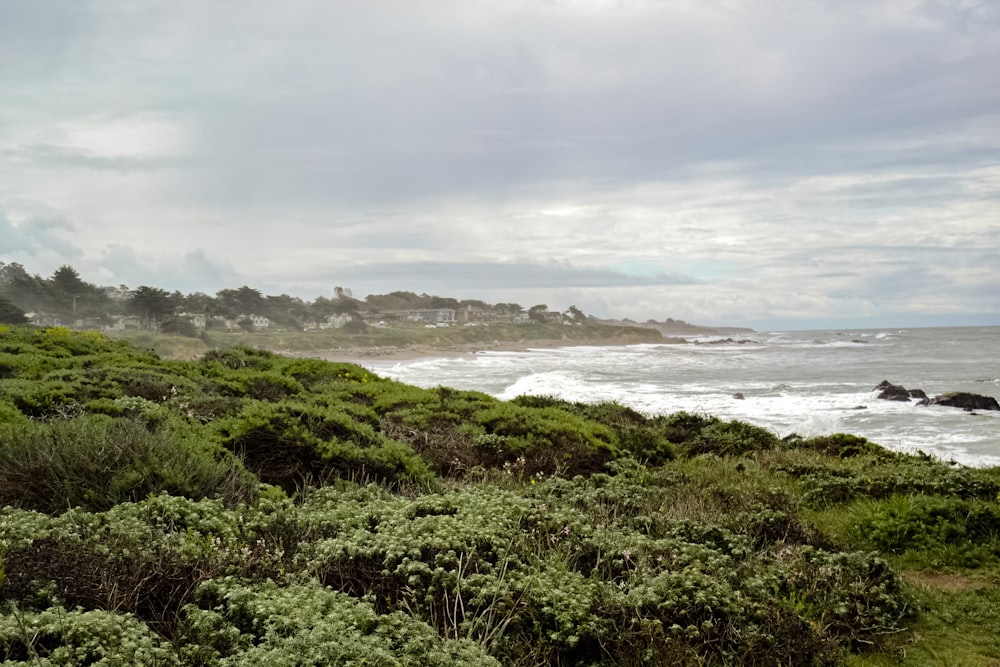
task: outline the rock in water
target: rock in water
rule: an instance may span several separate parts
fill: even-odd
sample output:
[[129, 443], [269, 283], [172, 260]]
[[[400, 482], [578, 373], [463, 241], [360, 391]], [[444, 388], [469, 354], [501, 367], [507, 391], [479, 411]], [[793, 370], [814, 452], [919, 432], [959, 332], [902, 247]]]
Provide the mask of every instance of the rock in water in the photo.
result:
[[929, 405], [941, 405], [961, 408], [968, 411], [977, 410], [996, 410], [1000, 411], [1000, 404], [995, 398], [987, 396], [965, 392], [952, 392], [939, 395], [933, 398], [923, 401], [922, 404]]
[[900, 401], [910, 401], [910, 392], [904, 387], [900, 385], [895, 385], [884, 379], [880, 384], [875, 387], [875, 390], [880, 391], [877, 399]]

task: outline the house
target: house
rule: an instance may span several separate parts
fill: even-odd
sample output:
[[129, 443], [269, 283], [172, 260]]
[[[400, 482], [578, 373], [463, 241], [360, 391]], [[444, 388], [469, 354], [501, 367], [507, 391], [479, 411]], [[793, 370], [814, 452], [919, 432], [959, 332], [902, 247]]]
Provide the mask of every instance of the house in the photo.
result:
[[384, 311], [381, 315], [391, 319], [420, 323], [421, 322], [434, 324], [437, 323], [452, 323], [456, 321], [456, 310], [449, 308], [438, 308], [436, 309], [415, 309]]
[[460, 309], [456, 313], [456, 320], [465, 323], [482, 323], [494, 320], [495, 318], [492, 312], [483, 309], [470, 306]]
[[269, 318], [261, 315], [252, 314], [247, 317], [251, 322], [255, 329], [262, 329], [270, 327], [270, 322]]
[[207, 315], [203, 313], [198, 314], [186, 313], [181, 313], [177, 316], [188, 320], [197, 329], [202, 330], [206, 328], [207, 322]]
[[49, 327], [62, 326], [62, 321], [58, 316], [37, 312], [24, 313], [29, 323], [38, 326]]
[[111, 323], [105, 326], [105, 330], [110, 331], [120, 331], [129, 329], [136, 330], [142, 328], [142, 318], [134, 315], [128, 315], [124, 316], [111, 317]]
[[341, 328], [353, 319], [351, 316], [346, 314], [334, 314], [327, 317], [326, 321], [319, 324], [319, 328], [322, 329]]

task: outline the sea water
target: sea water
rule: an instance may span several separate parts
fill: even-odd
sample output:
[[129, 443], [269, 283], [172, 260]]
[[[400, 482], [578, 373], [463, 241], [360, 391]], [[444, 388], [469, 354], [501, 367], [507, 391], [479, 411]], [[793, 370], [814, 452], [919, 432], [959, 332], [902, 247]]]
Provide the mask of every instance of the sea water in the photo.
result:
[[877, 399], [876, 385], [883, 380], [935, 395], [958, 390], [1000, 398], [1000, 326], [887, 330], [763, 332], [739, 335], [735, 340], [718, 337], [689, 338], [687, 344], [649, 344], [625, 346], [583, 346], [531, 349], [519, 352], [486, 351], [460, 357], [423, 359], [408, 362], [372, 364], [377, 373], [422, 387], [444, 386], [482, 391], [507, 400], [523, 394], [553, 396], [580, 402], [616, 401], [650, 415], [684, 411], [746, 421], [767, 428], [782, 437], [793, 433], [808, 436], [842, 432], [860, 435], [893, 450], [925, 453], [970, 466], [1000, 466], [1000, 411], [967, 412], [956, 408]]

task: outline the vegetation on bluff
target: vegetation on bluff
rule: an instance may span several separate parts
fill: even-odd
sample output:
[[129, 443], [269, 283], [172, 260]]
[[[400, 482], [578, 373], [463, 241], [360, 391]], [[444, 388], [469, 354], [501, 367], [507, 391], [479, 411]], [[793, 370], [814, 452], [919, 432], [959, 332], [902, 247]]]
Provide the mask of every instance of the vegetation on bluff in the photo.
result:
[[584, 405], [541, 396], [503, 402], [481, 393], [442, 388], [423, 390], [382, 378], [357, 366], [283, 357], [245, 347], [214, 351], [195, 362], [168, 361], [119, 341], [57, 328], [0, 327], [0, 659], [6, 664], [260, 665], [348, 663], [379, 665], [910, 664], [993, 664], [1000, 656], [1000, 597], [996, 586], [1000, 545], [999, 471], [966, 469], [922, 457], [895, 454], [854, 435], [782, 440], [753, 425], [686, 413], [650, 417], [618, 404]]

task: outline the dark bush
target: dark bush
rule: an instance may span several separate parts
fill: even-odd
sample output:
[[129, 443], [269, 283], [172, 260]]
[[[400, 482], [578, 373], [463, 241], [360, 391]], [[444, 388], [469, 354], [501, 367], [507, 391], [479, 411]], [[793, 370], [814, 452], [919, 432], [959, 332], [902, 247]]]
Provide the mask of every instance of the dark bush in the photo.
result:
[[776, 449], [780, 442], [777, 436], [767, 429], [737, 420], [726, 422], [719, 421], [708, 424], [702, 428], [698, 435], [685, 443], [686, 451], [692, 455], [710, 453], [722, 456], [738, 456], [757, 451]]
[[133, 419], [113, 419], [100, 414], [49, 424], [0, 424], [0, 504], [58, 513], [76, 505], [91, 510], [102, 510], [122, 502], [133, 502], [162, 491], [193, 498], [218, 497], [233, 505], [256, 495], [257, 480], [225, 451], [186, 441], [181, 435], [165, 428], [149, 429], [144, 421]]
[[308, 484], [323, 484], [331, 478], [363, 479], [368, 478], [389, 483], [429, 481], [432, 476], [425, 463], [409, 446], [389, 439], [341, 409], [285, 401], [279, 404], [253, 403], [236, 415], [219, 422], [218, 431], [226, 448], [235, 453], [265, 482], [276, 485], [291, 493]]

